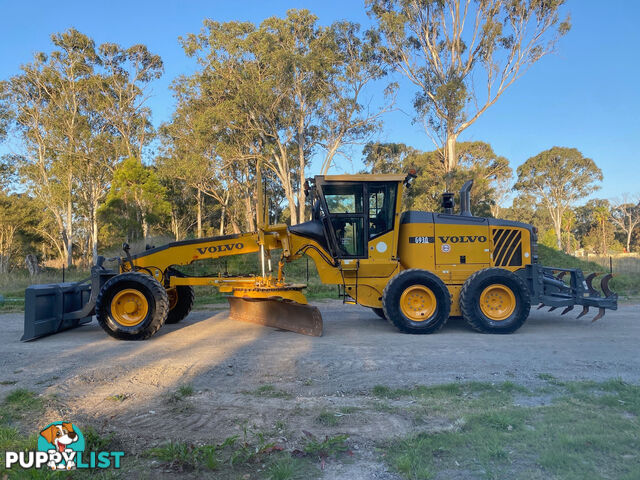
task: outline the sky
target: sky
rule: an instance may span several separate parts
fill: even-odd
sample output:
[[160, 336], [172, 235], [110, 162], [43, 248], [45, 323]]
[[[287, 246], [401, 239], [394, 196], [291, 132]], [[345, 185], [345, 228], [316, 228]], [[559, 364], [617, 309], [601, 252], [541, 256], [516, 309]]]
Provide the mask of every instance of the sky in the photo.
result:
[[[571, 14], [572, 30], [559, 43], [556, 53], [545, 57], [509, 88], [501, 98], [462, 135], [461, 140], [475, 140], [489, 142], [496, 153], [509, 159], [514, 170], [527, 159], [553, 146], [574, 147], [595, 161], [605, 174], [602, 188], [592, 196], [612, 199], [627, 193], [640, 193], [640, 157], [636, 152], [640, 138], [640, 95], [638, 79], [640, 75], [640, 30], [636, 21], [640, 16], [640, 1], [614, 0], [605, 3], [595, 0], [569, 0], [564, 11]], [[181, 1], [113, 0], [106, 2], [68, 1], [57, 2], [0, 0], [0, 81], [18, 73], [21, 65], [30, 62], [35, 52], [51, 50], [50, 35], [74, 27], [94, 39], [96, 43], [114, 42], [126, 47], [138, 43], [144, 43], [164, 60], [165, 72], [161, 79], [153, 83], [150, 102], [155, 126], [170, 119], [174, 107], [169, 84], [178, 76], [192, 72], [196, 65], [184, 55], [178, 40], [179, 36], [200, 31], [204, 17], [220, 21], [240, 20], [258, 23], [270, 16], [284, 16], [289, 8], [307, 8], [317, 15], [321, 25], [344, 19], [370, 26], [363, 0], [325, 0], [321, 1], [281, 0], [262, 1], [256, 0], [185, 0]], [[420, 125], [412, 123], [413, 114], [412, 99], [415, 91], [409, 83], [399, 78], [401, 86], [395, 110], [384, 117], [384, 128], [374, 140], [386, 142], [401, 142], [421, 150], [433, 150], [433, 144]], [[341, 160], [333, 173], [356, 173], [362, 166], [358, 148], [351, 161]], [[0, 155], [16, 146], [0, 144]]]

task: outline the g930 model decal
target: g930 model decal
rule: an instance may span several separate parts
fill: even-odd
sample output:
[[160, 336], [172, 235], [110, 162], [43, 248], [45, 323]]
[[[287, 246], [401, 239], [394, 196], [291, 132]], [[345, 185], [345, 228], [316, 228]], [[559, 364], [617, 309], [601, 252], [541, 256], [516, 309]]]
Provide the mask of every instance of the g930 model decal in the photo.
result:
[[431, 244], [435, 242], [435, 237], [423, 236], [412, 236], [414, 237], [409, 237], [409, 243], [418, 244]]

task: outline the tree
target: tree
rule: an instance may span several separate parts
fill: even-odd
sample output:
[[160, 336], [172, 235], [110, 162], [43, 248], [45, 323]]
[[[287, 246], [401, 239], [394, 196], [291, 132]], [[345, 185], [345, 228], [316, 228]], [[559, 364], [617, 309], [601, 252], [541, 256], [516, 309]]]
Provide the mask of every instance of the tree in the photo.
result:
[[640, 199], [637, 195], [633, 197], [627, 194], [615, 202], [611, 212], [610, 218], [613, 223], [622, 230], [625, 235], [626, 247], [626, 252], [631, 252], [631, 240], [634, 231], [640, 223]]
[[32, 229], [39, 219], [36, 207], [33, 201], [24, 195], [7, 195], [0, 189], [0, 274], [6, 274], [15, 263], [14, 259], [20, 251], [21, 243], [21, 237], [27, 236], [27, 230]]
[[24, 151], [11, 157], [17, 168], [22, 181], [56, 222], [57, 238], [51, 237], [67, 265], [72, 266], [75, 221], [74, 200], [75, 175], [78, 162], [87, 158], [88, 146], [91, 137], [90, 118], [86, 111], [86, 94], [88, 85], [98, 61], [93, 41], [76, 30], [72, 29], [64, 33], [51, 35], [51, 39], [55, 48], [50, 55], [38, 53], [31, 64], [24, 65], [20, 74], [9, 79], [4, 86], [3, 104], [12, 110], [13, 123], [21, 137]]
[[[535, 63], [554, 49], [558, 39], [570, 30], [569, 19], [559, 20], [559, 10], [565, 0], [366, 0], [369, 13], [378, 22], [378, 30], [384, 41], [380, 49], [387, 62], [407, 77], [417, 88], [414, 105], [418, 115], [435, 144], [447, 175], [456, 167], [459, 157], [455, 148], [458, 136], [478, 119], [505, 91]], [[484, 89], [479, 86], [484, 81]]]
[[147, 240], [149, 236], [150, 224], [158, 221], [158, 217], [170, 214], [170, 204], [165, 200], [166, 191], [159, 181], [153, 169], [143, 165], [137, 158], [126, 158], [115, 171], [111, 188], [107, 200], [107, 205], [119, 200], [135, 208], [138, 222], [142, 228], [143, 239]]
[[544, 205], [550, 214], [557, 241], [557, 248], [562, 251], [562, 222], [565, 211], [578, 200], [588, 196], [599, 188], [595, 183], [603, 180], [602, 172], [592, 159], [584, 157], [576, 148], [554, 147], [530, 158], [517, 168], [518, 179], [513, 189], [532, 196]]
[[290, 220], [293, 225], [306, 219], [305, 198], [302, 186], [310, 160], [316, 152], [325, 151], [322, 170], [327, 171], [342, 146], [363, 138], [376, 128], [378, 118], [387, 107], [371, 111], [362, 104], [363, 88], [368, 82], [381, 78], [385, 72], [371, 44], [373, 37], [361, 38], [358, 25], [344, 22], [328, 27], [317, 25], [317, 18], [306, 10], [288, 10], [286, 18], [270, 17], [258, 27], [250, 23], [205, 21], [203, 32], [198, 35], [190, 35], [182, 42], [187, 55], [198, 58], [201, 70], [181, 81], [190, 87], [184, 90], [212, 107], [205, 107], [204, 117], [215, 133], [211, 148], [226, 162], [247, 177], [246, 172], [254, 168], [258, 160], [278, 179], [288, 203]]
[[108, 125], [117, 131], [120, 142], [119, 153], [121, 157], [129, 157], [142, 158], [142, 151], [152, 138], [154, 134], [150, 119], [152, 111], [145, 105], [149, 97], [148, 89], [151, 82], [161, 77], [163, 70], [163, 63], [161, 57], [151, 53], [145, 45], [137, 44], [125, 49], [115, 43], [104, 43], [98, 48], [104, 72], [100, 77], [100, 83], [97, 87], [95, 100], [99, 113]]
[[457, 148], [460, 153], [460, 162], [455, 170], [447, 174], [437, 151], [410, 154], [406, 157], [404, 171], [414, 167], [418, 173], [418, 177], [406, 196], [406, 207], [411, 208], [416, 208], [433, 211], [438, 210], [441, 202], [441, 193], [447, 190], [456, 191], [460, 189], [465, 181], [472, 179], [474, 182], [471, 194], [471, 209], [477, 215], [487, 216], [491, 215], [491, 209], [501, 200], [496, 197], [497, 190], [512, 178], [512, 171], [506, 158], [497, 155], [489, 144], [482, 142], [459, 142]]
[[377, 143], [369, 142], [364, 147], [362, 153], [367, 172], [376, 174], [401, 173], [405, 167], [405, 163], [407, 156], [419, 153], [412, 148], [400, 143]]

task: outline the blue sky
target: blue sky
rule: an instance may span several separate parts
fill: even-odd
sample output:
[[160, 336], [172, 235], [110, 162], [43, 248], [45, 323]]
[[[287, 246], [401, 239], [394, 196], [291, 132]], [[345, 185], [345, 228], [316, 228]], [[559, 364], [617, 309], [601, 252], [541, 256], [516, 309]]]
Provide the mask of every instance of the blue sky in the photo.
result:
[[[640, 69], [640, 31], [636, 25], [640, 14], [640, 2], [613, 0], [605, 4], [595, 0], [569, 0], [566, 10], [571, 13], [573, 28], [561, 41], [556, 54], [544, 58], [510, 88], [497, 103], [463, 134], [463, 140], [481, 140], [490, 143], [496, 152], [510, 160], [514, 169], [532, 155], [555, 145], [577, 148], [596, 161], [605, 174], [602, 189], [594, 196], [612, 198], [627, 192], [640, 192], [638, 142], [640, 138], [640, 93], [637, 88]], [[173, 106], [169, 85], [176, 76], [192, 71], [194, 64], [185, 57], [178, 42], [178, 36], [199, 31], [204, 17], [221, 21], [246, 20], [258, 23], [269, 15], [283, 16], [288, 8], [309, 8], [325, 25], [342, 18], [370, 25], [361, 0], [287, 1], [175, 1], [131, 1], [113, 0], [109, 2], [66, 1], [60, 2], [20, 2], [0, 0], [0, 10], [3, 20], [0, 32], [0, 79], [5, 79], [18, 72], [20, 65], [30, 61], [34, 52], [50, 50], [49, 34], [74, 27], [93, 38], [97, 44], [108, 41], [126, 46], [142, 42], [164, 59], [165, 73], [162, 79], [154, 83], [150, 105], [156, 125], [170, 118]], [[419, 125], [411, 124], [413, 87], [403, 81], [396, 111], [384, 117], [385, 125], [378, 139], [382, 141], [402, 142], [423, 150], [432, 150], [432, 144]], [[352, 162], [342, 162], [336, 170], [352, 172], [362, 167], [357, 157]], [[7, 151], [7, 146], [0, 146], [0, 153]]]

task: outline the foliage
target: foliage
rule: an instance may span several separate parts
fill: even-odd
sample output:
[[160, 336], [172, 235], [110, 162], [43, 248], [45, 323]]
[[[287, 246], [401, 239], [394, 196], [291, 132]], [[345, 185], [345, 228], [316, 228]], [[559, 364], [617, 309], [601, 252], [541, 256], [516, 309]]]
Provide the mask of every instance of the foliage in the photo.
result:
[[603, 180], [602, 172], [592, 159], [584, 157], [576, 148], [554, 147], [530, 158], [517, 169], [518, 180], [513, 189], [531, 196], [548, 210], [556, 235], [558, 249], [562, 249], [562, 222], [566, 211], [577, 201], [589, 195], [600, 187], [595, 183]]
[[381, 38], [380, 51], [386, 61], [410, 80], [417, 89], [414, 104], [417, 114], [435, 143], [446, 175], [456, 167], [459, 158], [455, 148], [458, 136], [481, 116], [528, 68], [554, 49], [558, 39], [570, 30], [569, 19], [561, 20], [559, 13], [563, 0], [548, 2], [520, 0], [473, 1], [469, 0], [420, 1], [414, 0], [366, 0], [369, 15], [376, 20]]
[[132, 211], [142, 229], [142, 238], [146, 240], [149, 236], [150, 226], [159, 222], [161, 217], [170, 213], [171, 209], [169, 202], [165, 199], [166, 190], [161, 184], [153, 168], [145, 166], [137, 158], [129, 157], [122, 162], [114, 172], [112, 184], [105, 205], [105, 209], [113, 209], [119, 207], [125, 211]]
[[110, 43], [97, 46], [90, 37], [73, 29], [51, 35], [52, 51], [36, 53], [32, 62], [22, 66], [20, 72], [4, 82], [0, 88], [0, 114], [9, 119], [9, 132], [20, 140], [21, 146], [19, 153], [7, 157], [10, 167], [17, 172], [23, 188], [38, 201], [46, 217], [37, 230], [69, 267], [81, 251], [86, 264], [90, 254], [96, 255], [99, 229], [97, 211], [108, 193], [114, 167], [121, 159], [134, 153], [140, 157], [143, 148], [151, 141], [150, 111], [144, 106], [147, 98], [145, 89], [149, 82], [158, 77], [162, 70], [162, 61], [140, 44], [126, 49]]

